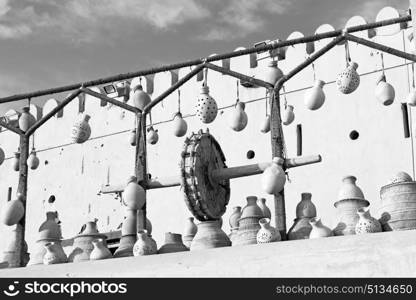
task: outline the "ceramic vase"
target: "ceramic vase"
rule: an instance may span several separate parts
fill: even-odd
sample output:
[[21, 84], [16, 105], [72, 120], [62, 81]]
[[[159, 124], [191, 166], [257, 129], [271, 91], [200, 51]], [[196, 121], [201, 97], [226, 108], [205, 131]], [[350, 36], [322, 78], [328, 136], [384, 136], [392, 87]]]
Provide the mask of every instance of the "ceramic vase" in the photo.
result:
[[380, 232], [382, 231], [382, 227], [379, 221], [370, 215], [369, 208], [367, 207], [362, 207], [357, 210], [357, 213], [359, 217], [359, 219], [356, 225], [355, 230], [356, 234], [373, 233]]
[[271, 219], [271, 212], [267, 205], [266, 204], [266, 199], [264, 198], [258, 198], [257, 203], [258, 205], [261, 209], [263, 213], [264, 218], [268, 218]]
[[201, 89], [201, 93], [198, 97], [197, 104], [196, 114], [201, 121], [206, 124], [210, 123], [214, 121], [217, 115], [218, 111], [218, 107], [216, 102], [214, 98], [212, 98], [209, 94], [209, 87], [204, 85]]
[[271, 61], [270, 61], [268, 65], [264, 71], [264, 76], [262, 76], [266, 82], [271, 83], [269, 84], [275, 85], [278, 80], [283, 76], [283, 74], [282, 70], [277, 67], [277, 61], [273, 61], [275, 60]]
[[135, 107], [143, 111], [143, 110], [147, 104], [148, 105], [151, 101], [151, 99], [150, 97], [147, 93], [143, 91], [143, 88], [141, 84], [137, 85], [133, 88], [133, 103]]
[[133, 210], [137, 210], [142, 208], [146, 201], [146, 194], [144, 189], [137, 182], [137, 178], [134, 176], [130, 176], [128, 180], [127, 179], [127, 184], [123, 192], [123, 200], [127, 207]]
[[347, 68], [339, 74], [336, 80], [336, 83], [338, 88], [341, 93], [345, 94], [349, 94], [355, 91], [358, 87], [360, 83], [360, 78], [358, 73], [357, 72], [358, 64], [355, 62], [350, 62]]
[[243, 208], [241, 216], [239, 220], [239, 225], [237, 233], [232, 242], [233, 246], [239, 245], [256, 244], [257, 242], [257, 233], [260, 228], [259, 221], [263, 216], [263, 212], [257, 204], [257, 197], [253, 196], [249, 196], [247, 199], [247, 205]]
[[382, 104], [386, 106], [391, 105], [393, 102], [395, 98], [395, 91], [392, 85], [386, 82], [386, 78], [384, 74], [383, 73], [379, 79], [378, 78], [377, 85], [375, 91], [375, 96], [378, 101]]
[[315, 217], [310, 220], [310, 223], [312, 227], [312, 229], [309, 235], [309, 239], [321, 238], [325, 237], [329, 237], [334, 235], [332, 230], [328, 227], [324, 225], [323, 225], [320, 218]]
[[30, 169], [35, 170], [38, 168], [40, 162], [38, 157], [37, 156], [35, 149], [32, 149], [32, 150], [27, 160], [27, 163]]
[[22, 113], [20, 116], [18, 121], [19, 127], [23, 132], [26, 132], [30, 127], [36, 123], [36, 119], [35, 118], [30, 112], [30, 108], [28, 107], [23, 107], [22, 112]]
[[1, 217], [2, 223], [8, 226], [11, 226], [16, 224], [21, 220], [24, 215], [25, 211], [23, 203], [23, 196], [19, 194], [17, 198], [17, 199], [9, 201], [6, 204], [3, 208], [1, 212]]
[[172, 127], [173, 127], [173, 132], [176, 137], [181, 137], [185, 135], [188, 127], [186, 122], [183, 118], [182, 114], [179, 112], [178, 112], [174, 115]]
[[180, 234], [169, 232], [165, 233], [165, 242], [164, 244], [158, 251], [159, 254], [173, 253], [176, 252], [189, 251], [189, 250], [183, 243], [181, 234]]
[[263, 133], [268, 133], [270, 130], [270, 115], [267, 115], [264, 119], [262, 125], [261, 123], [260, 131]]
[[50, 211], [46, 212], [46, 219], [40, 226], [38, 232], [39, 230], [39, 240], [58, 240], [62, 239], [62, 234], [60, 226], [56, 223], [57, 213], [55, 212]]
[[316, 80], [312, 88], [306, 91], [304, 95], [304, 103], [307, 108], [311, 110], [316, 110], [320, 108], [324, 104], [325, 100], [325, 94], [323, 90], [323, 85], [324, 87], [325, 82], [321, 80]]
[[88, 140], [91, 134], [91, 128], [88, 122], [90, 118], [89, 114], [84, 114], [81, 119], [76, 122], [75, 123], [72, 128], [71, 137], [72, 141], [75, 143], [83, 143]]
[[190, 248], [191, 251], [222, 247], [231, 246], [231, 242], [229, 238], [226, 234], [221, 228], [220, 224], [218, 220], [212, 221], [203, 221], [197, 224], [198, 229], [196, 234], [192, 241]]
[[309, 222], [312, 218], [316, 217], [316, 208], [312, 201], [311, 202], [312, 194], [310, 193], [301, 193], [301, 201], [297, 204], [296, 209], [296, 218], [294, 221], [294, 223], [288, 232], [288, 239], [291, 240], [304, 239], [308, 239], [312, 227]]
[[2, 165], [5, 159], [5, 155], [4, 151], [0, 146], [0, 165]]
[[240, 101], [238, 101], [235, 106], [235, 107], [232, 111], [230, 116], [229, 125], [233, 130], [238, 132], [242, 130], [246, 127], [248, 122], [248, 118], [246, 112], [244, 111], [245, 109], [245, 103]]
[[276, 195], [283, 190], [286, 180], [286, 176], [282, 166], [285, 161], [281, 158], [275, 157], [270, 165], [263, 172], [261, 179], [261, 184], [264, 191], [269, 194]]
[[58, 243], [62, 243], [60, 239], [45, 239], [41, 240], [37, 240], [35, 244], [34, 248], [30, 255], [30, 259], [28, 263], [28, 266], [43, 264], [43, 259], [45, 255], [46, 251], [46, 249], [45, 245], [52, 242]]
[[12, 163], [13, 170], [17, 172], [20, 170], [20, 152], [16, 152], [15, 151], [14, 156]]
[[263, 218], [259, 220], [259, 224], [261, 227], [259, 231], [257, 233], [256, 239], [258, 244], [265, 243], [269, 243], [279, 241], [281, 240], [281, 236], [279, 231], [275, 228], [270, 225], [270, 218]]
[[131, 130], [129, 137], [129, 142], [131, 146], [136, 146], [136, 129], [132, 129], [134, 130]]
[[104, 239], [100, 238], [97, 239], [92, 241], [93, 249], [90, 254], [90, 260], [100, 260], [105, 259], [112, 258], [112, 254], [110, 250], [107, 247]]
[[68, 262], [68, 259], [60, 243], [54, 242], [49, 242], [45, 244], [46, 252], [43, 258], [43, 264], [47, 265], [54, 264], [64, 263]]
[[157, 248], [156, 244], [152, 240], [145, 231], [138, 232], [137, 239], [133, 247], [133, 255], [136, 256], [141, 256], [157, 254]]
[[157, 143], [159, 139], [158, 130], [153, 128], [153, 126], [150, 126], [147, 130], [147, 141], [148, 143], [153, 145]]
[[416, 106], [416, 89], [414, 88], [412, 88], [412, 89], [407, 96], [406, 99], [407, 104], [411, 106]]
[[290, 125], [294, 120], [295, 119], [294, 108], [292, 105], [287, 105], [287, 106], [282, 113], [282, 123], [285, 125]]
[[198, 228], [194, 222], [194, 218], [192, 217], [188, 217], [186, 222], [185, 225], [183, 233], [183, 242], [186, 247], [190, 248], [191, 243], [198, 230]]

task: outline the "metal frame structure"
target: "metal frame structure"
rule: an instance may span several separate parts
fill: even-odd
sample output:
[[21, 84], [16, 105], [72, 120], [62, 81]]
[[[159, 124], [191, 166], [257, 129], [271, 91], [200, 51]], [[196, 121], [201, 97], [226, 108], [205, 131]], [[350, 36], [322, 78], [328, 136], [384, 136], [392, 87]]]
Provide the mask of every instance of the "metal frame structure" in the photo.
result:
[[[350, 33], [411, 21], [411, 14], [401, 17], [347, 28], [295, 39], [277, 42], [265, 45], [227, 53], [146, 70], [122, 74], [96, 80], [28, 93], [0, 98], [0, 104], [58, 93], [72, 91], [59, 105], [39, 120], [25, 132], [0, 120], [0, 125], [19, 135], [20, 139], [20, 164], [18, 188], [17, 192], [23, 195], [23, 204], [26, 209], [28, 172], [27, 160], [29, 153], [29, 138], [40, 127], [79, 95], [85, 93], [134, 113], [136, 117], [136, 143], [135, 174], [139, 182], [145, 189], [166, 187], [177, 185], [168, 181], [150, 182], [147, 175], [146, 154], [146, 117], [157, 104], [205, 68], [211, 69], [267, 89], [271, 92], [271, 135], [272, 157], [283, 157], [283, 138], [282, 123], [280, 113], [280, 91], [285, 83], [302, 70], [335, 46], [346, 40], [351, 41], [416, 62], [416, 56], [408, 53], [353, 36]], [[212, 62], [239, 56], [282, 48], [293, 45], [312, 42], [328, 38], [335, 38], [330, 42], [277, 81], [274, 86], [266, 82], [210, 63]], [[135, 107], [93, 91], [87, 87], [111, 83], [117, 81], [130, 79], [134, 77], [143, 76], [165, 71], [173, 70], [191, 66], [197, 66], [186, 75], [147, 105], [142, 111]], [[283, 238], [286, 239], [286, 222], [284, 190], [279, 195], [275, 195], [275, 223]], [[21, 237], [15, 251], [21, 254], [17, 260], [17, 266], [23, 266], [24, 249], [25, 215], [19, 223], [22, 231]], [[143, 208], [144, 215], [142, 227], [146, 228], [146, 204]], [[252, 172], [248, 175], [258, 174], [259, 168]], [[249, 173], [240, 175], [235, 177], [245, 176]], [[301, 163], [297, 165], [304, 165], [308, 163]]]

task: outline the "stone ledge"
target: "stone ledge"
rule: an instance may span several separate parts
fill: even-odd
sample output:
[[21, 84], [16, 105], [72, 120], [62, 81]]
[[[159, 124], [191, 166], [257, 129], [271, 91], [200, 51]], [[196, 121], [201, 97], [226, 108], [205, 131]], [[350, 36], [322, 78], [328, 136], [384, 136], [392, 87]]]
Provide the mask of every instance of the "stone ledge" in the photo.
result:
[[25, 268], [7, 269], [0, 270], [0, 277], [135, 277], [416, 277], [416, 230], [396, 232], [388, 232], [355, 236], [346, 236], [309, 240], [290, 241], [267, 244], [220, 248], [190, 252], [186, 252], [138, 257], [133, 257], [46, 266], [33, 266]]

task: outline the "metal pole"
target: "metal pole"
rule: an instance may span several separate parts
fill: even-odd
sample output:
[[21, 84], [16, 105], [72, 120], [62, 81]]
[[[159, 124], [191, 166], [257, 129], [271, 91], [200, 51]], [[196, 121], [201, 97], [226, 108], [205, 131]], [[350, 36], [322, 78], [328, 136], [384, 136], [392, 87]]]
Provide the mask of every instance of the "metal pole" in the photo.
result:
[[88, 88], [82, 88], [81, 91], [94, 97], [105, 101], [110, 103], [123, 109], [127, 110], [131, 112], [136, 113], [140, 112], [140, 109], [109, 97], [105, 95], [98, 93]]
[[18, 128], [10, 125], [11, 124], [8, 124], [0, 120], [0, 126], [1, 126], [19, 135], [25, 134], [24, 133], [24, 132]]

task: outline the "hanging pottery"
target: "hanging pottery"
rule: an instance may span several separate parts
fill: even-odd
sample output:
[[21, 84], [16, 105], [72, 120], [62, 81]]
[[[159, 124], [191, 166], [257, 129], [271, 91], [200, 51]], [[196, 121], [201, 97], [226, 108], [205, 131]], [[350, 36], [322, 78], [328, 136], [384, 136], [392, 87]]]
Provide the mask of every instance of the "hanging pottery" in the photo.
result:
[[229, 121], [229, 125], [233, 130], [238, 132], [242, 130], [246, 127], [248, 122], [248, 118], [246, 112], [244, 111], [245, 107], [245, 103], [240, 101], [237, 101], [237, 102], [234, 109], [231, 113], [231, 115]]
[[287, 105], [283, 112], [282, 113], [282, 121], [284, 125], [290, 125], [294, 120], [295, 119], [294, 108], [292, 105]]
[[262, 125], [261, 123], [260, 131], [263, 133], [268, 133], [270, 130], [270, 115], [267, 115], [263, 121]]
[[209, 94], [209, 87], [207, 86], [202, 86], [200, 95], [198, 96], [197, 105], [197, 109], [196, 114], [203, 123], [207, 124], [213, 122], [217, 116], [218, 110], [217, 104], [214, 98], [212, 98]]
[[59, 242], [50, 242], [45, 244], [46, 252], [44, 255], [43, 260], [43, 264], [47, 265], [64, 263], [68, 262], [68, 258]]
[[6, 204], [3, 208], [1, 212], [1, 217], [2, 223], [8, 226], [11, 226], [16, 224], [21, 220], [24, 215], [25, 209], [24, 210], [23, 200], [23, 196], [20, 194], [18, 194], [17, 199], [9, 201]]
[[137, 236], [137, 240], [133, 247], [133, 255], [136, 256], [141, 256], [157, 254], [157, 247], [151, 240], [146, 232], [142, 231], [143, 232], [138, 232]]
[[259, 220], [259, 223], [261, 227], [259, 231], [258, 230], [256, 238], [258, 244], [275, 242], [281, 240], [281, 236], [279, 231], [275, 228], [270, 225], [270, 218], [263, 218]]
[[376, 219], [370, 215], [369, 209], [368, 207], [358, 208], [357, 212], [359, 219], [356, 225], [355, 230], [356, 234], [372, 233], [381, 232], [382, 228], [380, 222]]
[[341, 93], [345, 94], [349, 94], [355, 91], [358, 87], [360, 83], [360, 79], [359, 75], [356, 70], [358, 68], [358, 64], [355, 62], [350, 62], [347, 68], [338, 75], [336, 82], [338, 88]]
[[23, 107], [22, 112], [22, 113], [20, 116], [18, 121], [19, 127], [23, 132], [26, 132], [30, 127], [36, 123], [36, 119], [35, 118], [30, 112], [30, 108], [28, 107]]
[[189, 250], [183, 243], [181, 234], [180, 234], [169, 232], [165, 233], [165, 242], [158, 251], [159, 254], [172, 253], [176, 252], [189, 251]]
[[137, 179], [135, 176], [131, 176], [128, 180], [123, 192], [123, 200], [125, 204], [128, 208], [133, 210], [137, 210], [142, 208], [146, 201], [146, 193], [142, 186], [137, 183]]
[[282, 166], [284, 162], [283, 158], [275, 157], [272, 162], [263, 172], [261, 179], [262, 188], [266, 193], [276, 195], [283, 190], [286, 180], [286, 176]]
[[382, 104], [386, 106], [390, 105], [393, 103], [395, 96], [395, 91], [392, 85], [386, 82], [386, 78], [385, 74], [382, 74], [379, 79], [378, 78], [377, 85], [375, 91], [375, 95], [377, 100]]
[[179, 112], [178, 112], [174, 115], [173, 124], [173, 132], [175, 136], [180, 137], [184, 136], [186, 134], [187, 130], [188, 127], [186, 122], [183, 118], [181, 113]]
[[13, 160], [12, 162], [13, 170], [17, 172], [20, 170], [20, 152], [16, 152], [15, 151]]
[[259, 207], [260, 207], [263, 212], [263, 214], [264, 218], [268, 218], [271, 219], [271, 212], [269, 208], [267, 207], [266, 203], [266, 199], [264, 198], [258, 198], [257, 203]]
[[150, 97], [147, 93], [143, 91], [143, 89], [142, 85], [138, 84], [133, 89], [133, 103], [135, 107], [143, 111], [143, 110], [147, 104], [148, 105], [151, 101], [151, 99]]
[[309, 239], [321, 238], [326, 237], [330, 237], [334, 235], [332, 230], [328, 227], [322, 224], [321, 219], [316, 217], [315, 217], [310, 220], [310, 223], [312, 227], [312, 229], [309, 236]]
[[158, 134], [158, 130], [153, 128], [153, 126], [150, 126], [147, 130], [147, 142], [153, 145], [157, 143], [159, 138]]
[[136, 129], [132, 129], [134, 130], [131, 130], [129, 137], [129, 142], [131, 146], [136, 146]]
[[91, 134], [91, 128], [88, 122], [90, 118], [89, 114], [84, 114], [81, 119], [76, 122], [73, 126], [72, 129], [71, 138], [74, 143], [83, 143], [88, 140]]
[[416, 89], [414, 88], [412, 88], [412, 89], [407, 96], [406, 99], [407, 104], [409, 104], [411, 106], [416, 106]]
[[220, 224], [219, 220], [215, 220], [211, 221], [203, 221], [197, 224], [197, 229], [198, 227], [196, 234], [193, 239], [190, 248], [191, 251], [231, 246], [231, 242], [229, 238], [226, 234], [221, 228], [221, 224]]
[[5, 157], [5, 154], [2, 148], [0, 146], [0, 165], [2, 165], [4, 161]]
[[38, 168], [40, 162], [38, 157], [37, 157], [35, 149], [33, 148], [27, 160], [27, 163], [30, 169], [34, 170]]
[[312, 88], [307, 90], [304, 95], [304, 103], [307, 108], [311, 110], [316, 110], [318, 109], [324, 104], [325, 100], [325, 94], [323, 91], [323, 87], [325, 83], [324, 81], [320, 80], [316, 80], [313, 87]]
[[110, 250], [108, 249], [104, 240], [105, 239], [99, 238], [93, 241], [92, 240], [93, 248], [93, 249], [90, 254], [90, 260], [100, 260], [105, 259], [112, 258], [112, 254]]
[[273, 60], [274, 61], [270, 61], [265, 71], [264, 77], [264, 81], [265, 81], [273, 85], [275, 85], [280, 78], [283, 77], [284, 74], [283, 74], [282, 70], [277, 67], [277, 61]]

